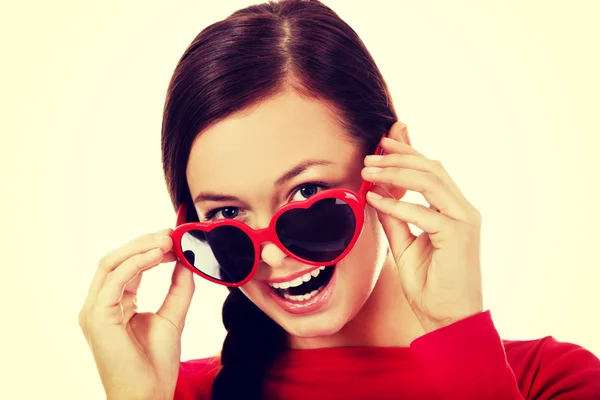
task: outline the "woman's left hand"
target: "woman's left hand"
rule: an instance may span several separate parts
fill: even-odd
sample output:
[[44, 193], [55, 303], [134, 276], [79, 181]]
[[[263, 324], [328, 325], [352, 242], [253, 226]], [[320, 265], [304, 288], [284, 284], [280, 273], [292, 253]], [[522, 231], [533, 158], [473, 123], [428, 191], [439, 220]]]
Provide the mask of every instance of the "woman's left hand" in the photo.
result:
[[[375, 184], [367, 197], [367, 203], [376, 209], [388, 240], [400, 277], [405, 296], [427, 333], [483, 311], [480, 264], [480, 238], [481, 216], [478, 210], [465, 198], [439, 161], [428, 159], [411, 147], [405, 124], [396, 121], [388, 136], [382, 142], [383, 156], [367, 156], [362, 174], [363, 178]], [[399, 200], [409, 189], [422, 194], [431, 207]], [[413, 224], [423, 231], [417, 238], [411, 231], [407, 223]]]

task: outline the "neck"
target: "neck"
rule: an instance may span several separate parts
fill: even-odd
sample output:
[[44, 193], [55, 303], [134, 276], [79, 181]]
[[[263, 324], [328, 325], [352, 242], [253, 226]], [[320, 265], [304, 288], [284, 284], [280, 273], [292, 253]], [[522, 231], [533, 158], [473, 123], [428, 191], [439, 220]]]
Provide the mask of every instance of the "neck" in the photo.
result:
[[324, 337], [308, 338], [291, 338], [293, 348], [354, 347], [408, 347], [413, 340], [425, 333], [404, 295], [396, 265], [389, 251], [385, 263], [375, 286], [369, 298], [355, 317], [351, 320], [339, 331], [334, 334]]

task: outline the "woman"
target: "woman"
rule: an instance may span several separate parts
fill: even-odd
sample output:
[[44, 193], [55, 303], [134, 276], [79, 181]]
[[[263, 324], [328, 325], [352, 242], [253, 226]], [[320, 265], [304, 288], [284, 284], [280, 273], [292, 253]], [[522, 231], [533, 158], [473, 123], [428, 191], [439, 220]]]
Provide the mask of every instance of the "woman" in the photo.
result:
[[[309, 399], [600, 399], [600, 360], [577, 345], [558, 342], [550, 337], [532, 341], [502, 341], [482, 303], [479, 248], [481, 218], [438, 161], [430, 160], [411, 147], [406, 125], [398, 120], [385, 81], [357, 34], [332, 11], [317, 1], [288, 0], [245, 8], [203, 30], [185, 52], [176, 69], [168, 91], [164, 113], [162, 145], [164, 170], [173, 205], [179, 210], [178, 227], [143, 236], [102, 258], [79, 320], [92, 349], [108, 399]], [[194, 289], [193, 272], [231, 289], [222, 311], [227, 334], [220, 357], [180, 362], [180, 337]], [[143, 270], [177, 259], [170, 290], [157, 314], [136, 312], [135, 298]], [[408, 189], [422, 193], [430, 208], [400, 200]], [[410, 232], [408, 222], [424, 231], [417, 237]], [[208, 240], [211, 251], [199, 254]], [[216, 232], [229, 228], [220, 238]]]

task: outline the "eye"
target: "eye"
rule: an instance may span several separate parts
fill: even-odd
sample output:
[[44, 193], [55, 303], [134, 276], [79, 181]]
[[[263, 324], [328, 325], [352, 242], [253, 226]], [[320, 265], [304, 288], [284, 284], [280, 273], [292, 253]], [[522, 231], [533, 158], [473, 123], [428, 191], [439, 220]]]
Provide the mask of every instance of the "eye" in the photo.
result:
[[214, 209], [208, 212], [205, 216], [205, 221], [209, 221], [221, 219], [233, 219], [238, 216], [240, 212], [239, 208], [235, 207], [224, 207], [220, 208]]
[[312, 182], [310, 183], [304, 184], [298, 187], [293, 193], [292, 201], [301, 201], [309, 198], [309, 197], [313, 196], [323, 190], [329, 188], [329, 185], [319, 182]]

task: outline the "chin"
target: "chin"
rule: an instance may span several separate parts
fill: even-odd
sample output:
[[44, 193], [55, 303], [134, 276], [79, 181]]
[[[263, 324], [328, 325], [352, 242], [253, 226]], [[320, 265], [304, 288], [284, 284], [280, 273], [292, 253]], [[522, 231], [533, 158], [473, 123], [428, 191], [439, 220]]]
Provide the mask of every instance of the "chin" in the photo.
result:
[[[288, 287], [284, 290], [272, 287], [263, 282], [254, 281], [251, 286], [245, 286], [242, 290], [250, 299], [289, 334], [296, 337], [305, 338], [312, 338], [330, 336], [339, 332], [353, 317], [361, 307], [360, 300], [365, 294], [365, 289], [357, 287], [366, 281], [352, 283], [351, 277], [346, 275], [344, 269], [353, 267], [349, 265], [339, 266], [335, 265], [328, 267], [315, 267], [313, 274], [314, 278], [295, 287], [290, 291]], [[305, 292], [314, 294], [303, 299], [300, 294]]]
[[324, 315], [322, 316], [309, 319], [311, 320], [304, 321], [297, 319], [292, 319], [286, 318], [281, 321], [276, 321], [289, 335], [300, 338], [314, 338], [331, 336], [339, 332], [344, 327], [347, 322], [346, 318], [333, 318], [329, 315]]

